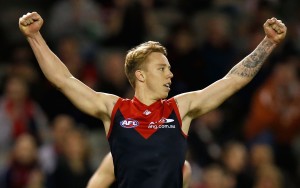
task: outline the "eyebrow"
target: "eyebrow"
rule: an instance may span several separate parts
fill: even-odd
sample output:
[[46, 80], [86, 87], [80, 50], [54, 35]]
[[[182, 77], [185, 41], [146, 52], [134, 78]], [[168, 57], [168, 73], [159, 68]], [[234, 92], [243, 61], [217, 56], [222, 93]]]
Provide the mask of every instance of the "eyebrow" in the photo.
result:
[[171, 68], [171, 65], [169, 65], [161, 63], [162, 64], [157, 64], [157, 66], [161, 66]]

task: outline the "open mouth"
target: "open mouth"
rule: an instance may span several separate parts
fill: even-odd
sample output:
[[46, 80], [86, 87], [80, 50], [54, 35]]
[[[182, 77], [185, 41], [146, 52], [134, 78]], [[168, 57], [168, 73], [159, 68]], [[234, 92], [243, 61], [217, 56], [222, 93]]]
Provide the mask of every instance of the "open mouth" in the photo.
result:
[[164, 84], [164, 86], [170, 89], [171, 83], [166, 83], [168, 84]]

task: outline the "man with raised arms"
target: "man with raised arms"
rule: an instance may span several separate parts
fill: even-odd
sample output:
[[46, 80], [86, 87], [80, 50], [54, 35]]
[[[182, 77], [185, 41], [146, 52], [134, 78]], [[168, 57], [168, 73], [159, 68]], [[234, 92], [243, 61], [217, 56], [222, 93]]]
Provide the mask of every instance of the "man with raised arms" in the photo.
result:
[[119, 188], [183, 188], [182, 169], [184, 165], [188, 131], [192, 120], [216, 108], [225, 100], [251, 81], [260, 69], [263, 63], [275, 48], [282, 42], [285, 37], [287, 29], [280, 19], [273, 18], [266, 20], [263, 26], [266, 35], [259, 44], [256, 49], [234, 66], [224, 77], [201, 90], [185, 93], [166, 99], [170, 90], [171, 82], [173, 75], [167, 56], [166, 50], [159, 42], [148, 41], [137, 46], [128, 51], [125, 61], [125, 72], [135, 92], [133, 99], [124, 99], [112, 94], [97, 92], [93, 90], [74, 77], [60, 59], [49, 49], [40, 32], [43, 22], [42, 18], [36, 11], [22, 16], [19, 20], [19, 27], [29, 43], [33, 51], [41, 69], [47, 79], [71, 101], [80, 110], [103, 121], [113, 160], [116, 182]]

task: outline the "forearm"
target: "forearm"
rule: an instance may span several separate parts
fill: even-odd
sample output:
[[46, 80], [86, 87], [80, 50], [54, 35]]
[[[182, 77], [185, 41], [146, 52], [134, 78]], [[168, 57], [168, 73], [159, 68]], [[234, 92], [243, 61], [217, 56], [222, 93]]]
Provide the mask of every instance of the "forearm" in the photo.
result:
[[227, 77], [233, 77], [237, 80], [241, 87], [246, 84], [253, 79], [253, 78], [258, 72], [261, 68], [263, 64], [274, 49], [276, 47], [276, 43], [275, 43], [266, 37], [265, 37], [252, 53], [251, 53], [247, 56], [241, 61], [232, 68], [226, 76]]
[[257, 47], [247, 56], [232, 68], [229, 72], [223, 79], [219, 80], [208, 87], [202, 95], [205, 100], [203, 100], [205, 104], [200, 104], [203, 112], [206, 112], [217, 107], [225, 100], [243, 87], [251, 81], [261, 68], [263, 64], [276, 46], [276, 44], [266, 37], [265, 37]]
[[72, 77], [72, 76], [68, 69], [67, 68], [56, 55], [52, 52], [48, 46], [40, 33], [39, 32], [33, 37], [27, 37], [27, 41], [28, 41], [32, 49], [41, 69], [47, 79], [53, 84], [57, 87], [60, 88], [63, 83], [64, 79]]

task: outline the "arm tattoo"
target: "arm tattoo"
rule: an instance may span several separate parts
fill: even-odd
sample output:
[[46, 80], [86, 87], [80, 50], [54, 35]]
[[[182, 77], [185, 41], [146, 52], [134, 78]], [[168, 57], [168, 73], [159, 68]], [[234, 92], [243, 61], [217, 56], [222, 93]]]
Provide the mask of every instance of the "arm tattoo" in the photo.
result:
[[229, 74], [234, 74], [243, 77], [253, 78], [257, 73], [260, 69], [263, 63], [271, 53], [275, 46], [275, 44], [268, 40], [263, 40], [251, 54], [244, 58], [241, 62], [236, 65], [230, 70]]

